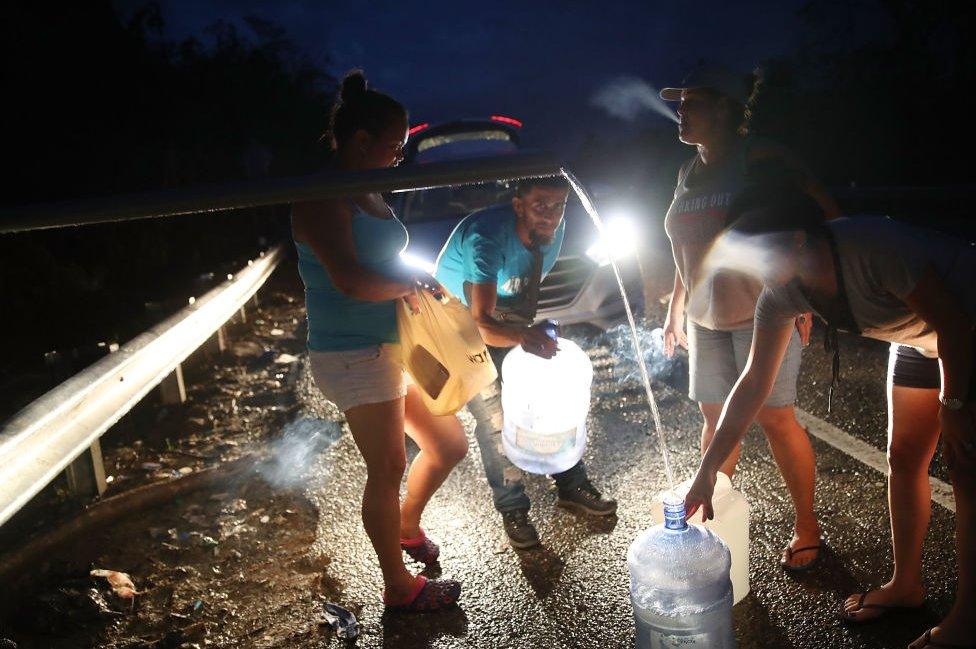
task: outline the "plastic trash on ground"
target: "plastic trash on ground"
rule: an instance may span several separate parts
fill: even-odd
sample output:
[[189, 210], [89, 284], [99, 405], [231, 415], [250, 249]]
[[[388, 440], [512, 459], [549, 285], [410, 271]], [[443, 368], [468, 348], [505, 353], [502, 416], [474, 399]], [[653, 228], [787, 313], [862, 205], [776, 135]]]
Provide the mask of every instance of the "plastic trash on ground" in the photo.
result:
[[105, 578], [108, 582], [117, 596], [124, 599], [131, 599], [140, 594], [128, 574], [116, 571], [101, 569], [94, 569], [89, 572], [92, 577], [98, 577]]
[[353, 639], [359, 635], [360, 629], [355, 615], [350, 611], [332, 602], [324, 604], [324, 611], [326, 622], [335, 630], [338, 637], [346, 639]]

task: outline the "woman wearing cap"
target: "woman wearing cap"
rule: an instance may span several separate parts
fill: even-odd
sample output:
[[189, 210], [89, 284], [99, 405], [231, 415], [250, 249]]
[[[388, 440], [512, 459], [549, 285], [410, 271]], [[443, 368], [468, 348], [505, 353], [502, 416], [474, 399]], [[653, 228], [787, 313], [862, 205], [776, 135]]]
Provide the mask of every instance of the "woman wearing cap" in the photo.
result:
[[[714, 275], [702, 274], [702, 258], [726, 224], [726, 214], [731, 198], [747, 185], [749, 169], [759, 166], [775, 167], [788, 174], [821, 204], [830, 218], [840, 213], [830, 196], [784, 148], [742, 134], [747, 87], [746, 78], [719, 67], [700, 67], [690, 74], [681, 88], [666, 88], [660, 92], [663, 99], [678, 102], [679, 140], [697, 148], [696, 155], [680, 168], [673, 201], [664, 220], [677, 270], [664, 328], [665, 355], [673, 356], [676, 344], [689, 349], [690, 397], [697, 401], [704, 418], [701, 443], [703, 453], [712, 438], [724, 402], [743, 367], [751, 339], [753, 313], [761, 285], [755, 280], [733, 270]], [[820, 528], [813, 510], [815, 473], [814, 454], [805, 430], [796, 421], [794, 407], [802, 344], [807, 343], [811, 325], [809, 314], [797, 317], [796, 328], [772, 392], [756, 416], [791, 495], [795, 516], [794, 536], [784, 549], [781, 566], [790, 571], [810, 569], [820, 557]], [[721, 466], [722, 472], [732, 476], [740, 453], [738, 445]]]
[[[976, 523], [973, 514], [976, 492], [976, 367], [976, 248], [962, 241], [880, 217], [845, 218], [823, 223], [819, 206], [803, 194], [781, 187], [756, 187], [740, 197], [730, 211], [740, 217], [709, 255], [712, 268], [748, 263], [765, 284], [756, 306], [754, 335], [746, 368], [727, 400], [720, 422], [685, 501], [688, 513], [703, 507], [707, 518], [713, 517], [711, 502], [716, 473], [735, 449], [774, 384], [774, 375], [787, 351], [796, 315], [814, 309], [829, 325], [893, 344], [888, 373], [890, 466], [889, 499], [895, 560], [895, 577], [880, 589], [852, 596], [843, 603], [841, 619], [860, 623], [894, 610], [918, 607], [922, 604], [921, 546], [931, 511], [927, 469], [940, 434], [956, 501], [956, 544], [959, 578], [956, 600], [946, 619], [912, 643], [911, 648], [976, 646], [972, 622], [976, 614]], [[914, 359], [901, 353], [907, 345], [925, 357], [938, 360], [941, 393], [905, 385], [904, 377], [916, 375]], [[899, 446], [914, 450], [894, 452]]]
[[[436, 280], [403, 268], [398, 255], [407, 245], [407, 231], [378, 193], [295, 204], [293, 212], [293, 233], [299, 256], [299, 270], [306, 287], [311, 372], [318, 388], [344, 412], [355, 442], [366, 462], [367, 476], [362, 507], [363, 524], [378, 557], [385, 588], [383, 599], [387, 608], [411, 612], [433, 610], [454, 604], [461, 592], [458, 581], [436, 580], [412, 575], [403, 564], [402, 550], [424, 564], [436, 563], [440, 548], [420, 529], [420, 517], [428, 500], [467, 451], [467, 441], [456, 416], [436, 417], [428, 411], [414, 386], [407, 387], [398, 345], [395, 304], [397, 299], [413, 297], [417, 283], [437, 287]], [[366, 88], [366, 78], [358, 71], [347, 74], [331, 116], [330, 133], [335, 152], [335, 168], [345, 171], [386, 168], [399, 164], [407, 136], [407, 112], [401, 104], [387, 95]], [[421, 448], [408, 470], [406, 498], [400, 503], [399, 490], [406, 463], [404, 432]]]

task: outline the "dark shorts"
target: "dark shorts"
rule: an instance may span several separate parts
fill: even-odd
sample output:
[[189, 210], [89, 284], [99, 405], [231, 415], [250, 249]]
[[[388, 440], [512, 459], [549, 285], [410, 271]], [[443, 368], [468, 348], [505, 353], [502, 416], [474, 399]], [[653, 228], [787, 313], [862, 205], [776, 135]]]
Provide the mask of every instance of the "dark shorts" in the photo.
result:
[[941, 389], [941, 372], [938, 358], [930, 358], [925, 356], [915, 348], [903, 345], [891, 344], [889, 356], [889, 375], [893, 385], [903, 387], [929, 389]]
[[[893, 343], [890, 348], [888, 369], [889, 377], [893, 385], [903, 387], [929, 389], [941, 389], [941, 371], [938, 358], [930, 358], [925, 356], [915, 348]], [[972, 371], [967, 397], [967, 401], [976, 401], [976, 372]], [[974, 352], [973, 367], [976, 371], [976, 339], [974, 342]]]

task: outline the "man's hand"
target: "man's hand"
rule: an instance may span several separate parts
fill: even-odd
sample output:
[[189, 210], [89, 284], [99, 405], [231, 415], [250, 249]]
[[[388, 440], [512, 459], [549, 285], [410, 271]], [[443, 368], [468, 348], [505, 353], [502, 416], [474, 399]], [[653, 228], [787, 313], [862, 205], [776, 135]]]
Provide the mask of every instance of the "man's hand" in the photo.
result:
[[802, 346], [808, 346], [813, 324], [812, 313], [808, 312], [799, 315], [796, 319], [795, 325], [800, 337]]
[[521, 336], [521, 346], [524, 351], [546, 359], [552, 358], [558, 351], [557, 341], [550, 337], [545, 330], [547, 323], [543, 322], [524, 329]]
[[676, 344], [688, 350], [688, 342], [683, 325], [684, 315], [673, 315], [669, 312], [663, 331], [664, 353], [667, 358], [671, 358], [675, 355]]
[[941, 407], [939, 414], [945, 458], [950, 470], [957, 471], [972, 472], [976, 467], [976, 416], [974, 403], [967, 403], [961, 410], [949, 410]]
[[703, 508], [703, 520], [710, 520], [714, 518], [714, 512], [712, 504], [712, 498], [718, 473], [701, 466], [685, 498], [685, 520], [689, 519], [696, 513], [699, 508]]

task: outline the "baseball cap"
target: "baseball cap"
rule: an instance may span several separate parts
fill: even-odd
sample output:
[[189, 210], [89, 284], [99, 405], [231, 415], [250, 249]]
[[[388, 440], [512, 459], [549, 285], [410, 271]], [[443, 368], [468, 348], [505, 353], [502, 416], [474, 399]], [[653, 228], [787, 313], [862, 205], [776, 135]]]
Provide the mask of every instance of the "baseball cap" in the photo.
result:
[[681, 87], [673, 87], [663, 88], [659, 94], [662, 99], [668, 101], [680, 101], [682, 92], [687, 89], [698, 88], [708, 88], [743, 104], [747, 101], [750, 90], [748, 76], [717, 65], [701, 65], [689, 72], [683, 80]]

